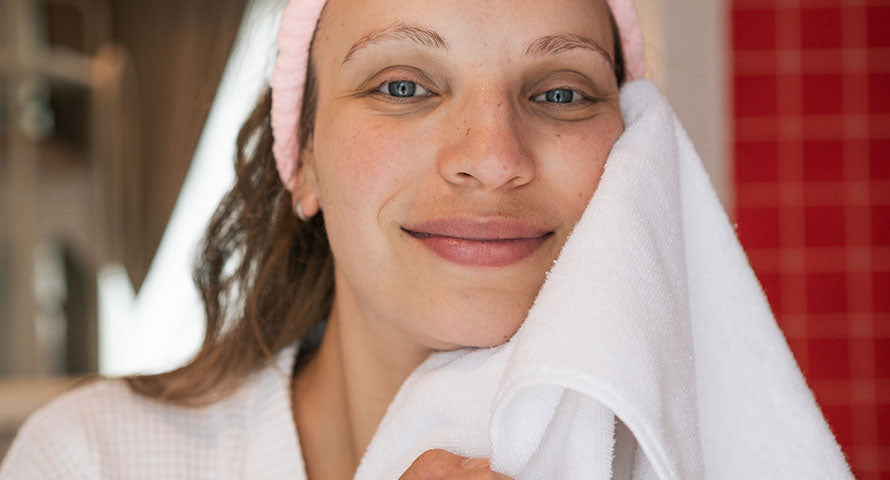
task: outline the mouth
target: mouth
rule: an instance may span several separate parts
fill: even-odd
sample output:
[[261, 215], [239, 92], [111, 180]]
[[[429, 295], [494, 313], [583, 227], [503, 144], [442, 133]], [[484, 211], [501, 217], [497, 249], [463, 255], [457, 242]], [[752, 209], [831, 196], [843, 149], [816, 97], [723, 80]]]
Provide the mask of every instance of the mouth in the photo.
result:
[[506, 267], [533, 255], [555, 232], [520, 221], [497, 219], [482, 221], [465, 218], [445, 218], [401, 228], [404, 232], [421, 243], [425, 247], [443, 259], [463, 266], [492, 267]]

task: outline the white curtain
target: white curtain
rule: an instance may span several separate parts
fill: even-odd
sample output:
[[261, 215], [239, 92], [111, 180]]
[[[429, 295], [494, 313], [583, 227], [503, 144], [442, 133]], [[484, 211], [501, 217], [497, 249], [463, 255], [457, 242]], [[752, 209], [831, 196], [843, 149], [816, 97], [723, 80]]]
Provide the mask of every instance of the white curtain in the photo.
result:
[[159, 372], [181, 365], [196, 352], [204, 333], [203, 308], [191, 278], [192, 266], [199, 240], [214, 210], [234, 179], [233, 161], [236, 135], [268, 81], [275, 59], [275, 35], [285, 0], [252, 0], [248, 4], [232, 51], [230, 55], [186, 178], [160, 245], [139, 294], [135, 295], [123, 267], [119, 265], [104, 265], [99, 274], [99, 370], [104, 375]]

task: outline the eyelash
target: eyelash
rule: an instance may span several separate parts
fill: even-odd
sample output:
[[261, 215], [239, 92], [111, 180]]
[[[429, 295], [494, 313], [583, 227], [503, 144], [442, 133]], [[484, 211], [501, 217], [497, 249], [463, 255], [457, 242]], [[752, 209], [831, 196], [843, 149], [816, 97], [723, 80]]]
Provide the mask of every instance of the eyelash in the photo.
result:
[[[576, 90], [570, 87], [556, 87], [530, 97], [531, 100], [537, 103], [542, 103], [554, 108], [567, 108], [576, 107], [582, 104], [585, 105], [593, 101], [590, 97], [579, 90]], [[550, 102], [546, 101], [546, 96], [548, 93], [557, 91], [560, 90], [570, 91], [573, 95], [571, 102]]]
[[[424, 98], [428, 98], [437, 95], [429, 89], [421, 85], [421, 83], [413, 80], [403, 79], [392, 79], [390, 80], [386, 80], [378, 84], [374, 89], [369, 92], [370, 95], [374, 95], [382, 97], [387, 101], [393, 103], [412, 103]], [[410, 97], [399, 97], [390, 94], [386, 91], [389, 85], [401, 82], [412, 83], [418, 89], [423, 90], [426, 94], [416, 94]]]

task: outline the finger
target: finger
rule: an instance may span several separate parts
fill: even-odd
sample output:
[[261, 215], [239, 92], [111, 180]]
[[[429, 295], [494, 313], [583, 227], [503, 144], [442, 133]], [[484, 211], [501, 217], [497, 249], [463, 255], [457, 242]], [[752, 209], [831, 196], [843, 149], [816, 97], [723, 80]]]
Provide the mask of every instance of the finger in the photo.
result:
[[446, 451], [441, 449], [433, 449], [425, 452], [420, 455], [402, 475], [398, 480], [443, 480], [453, 473], [458, 472], [464, 469], [462, 465], [466, 458]]
[[490, 466], [490, 459], [483, 457], [478, 457], [476, 458], [464, 458], [461, 462], [461, 467], [465, 470], [471, 470], [483, 468], [488, 469]]

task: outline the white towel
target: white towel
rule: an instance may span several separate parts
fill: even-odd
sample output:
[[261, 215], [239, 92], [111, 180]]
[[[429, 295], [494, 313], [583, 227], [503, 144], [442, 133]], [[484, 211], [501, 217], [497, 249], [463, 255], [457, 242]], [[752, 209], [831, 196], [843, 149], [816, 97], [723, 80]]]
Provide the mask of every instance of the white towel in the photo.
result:
[[687, 136], [658, 89], [648, 81], [638, 80], [624, 86], [620, 101], [627, 129], [609, 155], [602, 181], [583, 216], [567, 242], [521, 329], [504, 345], [491, 349], [454, 351], [433, 355], [408, 378], [389, 408], [357, 471], [356, 479], [397, 478], [422, 451], [439, 447], [469, 456], [492, 456], [492, 468], [518, 479], [537, 478], [781, 479], [852, 478], [848, 467], [771, 314], [767, 302]]

